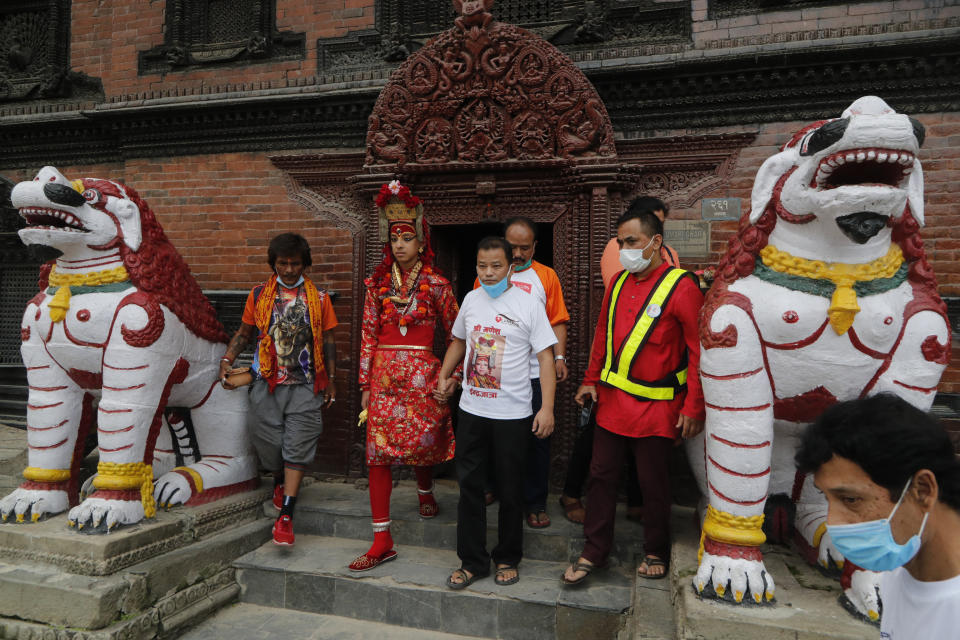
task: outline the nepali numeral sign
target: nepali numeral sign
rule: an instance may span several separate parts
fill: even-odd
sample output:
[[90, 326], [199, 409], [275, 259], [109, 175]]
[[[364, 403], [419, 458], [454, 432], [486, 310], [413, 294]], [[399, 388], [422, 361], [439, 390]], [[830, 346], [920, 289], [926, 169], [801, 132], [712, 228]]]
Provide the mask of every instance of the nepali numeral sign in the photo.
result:
[[741, 198], [705, 198], [701, 200], [701, 212], [703, 220], [708, 221], [737, 220], [741, 214]]

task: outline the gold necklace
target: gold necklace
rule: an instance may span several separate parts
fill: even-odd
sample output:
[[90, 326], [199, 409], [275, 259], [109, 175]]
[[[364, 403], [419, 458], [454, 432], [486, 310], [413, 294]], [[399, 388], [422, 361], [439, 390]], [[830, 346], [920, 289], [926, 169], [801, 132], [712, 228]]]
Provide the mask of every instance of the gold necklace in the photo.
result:
[[[416, 264], [409, 272], [405, 282], [402, 281], [399, 265], [394, 261], [391, 270], [392, 287], [394, 295], [387, 298], [392, 301], [395, 305], [399, 304], [404, 305], [402, 309], [398, 308], [397, 309], [399, 319], [405, 315], [415, 300], [415, 286], [420, 274], [422, 267], [422, 262], [418, 260]], [[399, 324], [398, 328], [400, 333], [405, 336], [408, 330], [406, 324]]]
[[843, 335], [852, 325], [855, 316], [860, 310], [853, 285], [859, 282], [892, 277], [897, 273], [904, 261], [903, 254], [900, 246], [892, 243], [887, 254], [870, 262], [861, 264], [831, 263], [794, 256], [771, 245], [767, 245], [760, 252], [761, 261], [769, 268], [780, 273], [814, 279], [827, 279], [836, 285], [828, 312], [831, 325], [838, 335]]
[[409, 305], [412, 297], [410, 292], [414, 290], [414, 286], [422, 268], [422, 262], [418, 261], [408, 274], [405, 282], [402, 281], [400, 268], [396, 262], [393, 263], [391, 271], [392, 279], [392, 285], [394, 296], [388, 298], [395, 303], [404, 304]]
[[64, 319], [70, 306], [71, 286], [97, 286], [124, 282], [129, 280], [129, 274], [123, 265], [116, 268], [81, 274], [61, 274], [54, 265], [47, 280], [50, 287], [59, 287], [48, 305], [49, 314], [52, 322], [57, 323]]

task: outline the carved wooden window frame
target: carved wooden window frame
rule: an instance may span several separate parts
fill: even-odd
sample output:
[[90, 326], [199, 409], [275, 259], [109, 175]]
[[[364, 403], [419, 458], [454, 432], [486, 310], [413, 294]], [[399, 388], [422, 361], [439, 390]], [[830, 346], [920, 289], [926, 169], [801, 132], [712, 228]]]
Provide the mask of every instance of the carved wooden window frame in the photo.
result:
[[[305, 58], [305, 32], [278, 31], [276, 27], [276, 0], [167, 0], [165, 40], [163, 44], [139, 53], [138, 75], [189, 70], [208, 67]], [[214, 11], [222, 5], [224, 12], [240, 17], [245, 23], [240, 25], [235, 37], [220, 42], [210, 41], [216, 39], [211, 33]]]
[[70, 83], [73, 79], [69, 73], [71, 13], [71, 0], [4, 0], [0, 5], [0, 102], [67, 97], [73, 93]]

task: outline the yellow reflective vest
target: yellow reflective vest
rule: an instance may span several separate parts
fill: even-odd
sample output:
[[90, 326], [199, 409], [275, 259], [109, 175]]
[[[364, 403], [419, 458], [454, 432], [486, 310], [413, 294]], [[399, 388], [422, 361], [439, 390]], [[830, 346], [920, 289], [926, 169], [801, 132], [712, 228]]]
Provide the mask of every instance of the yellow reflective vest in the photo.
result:
[[630, 334], [615, 353], [613, 342], [613, 331], [619, 297], [624, 283], [631, 274], [625, 270], [614, 282], [608, 306], [605, 365], [600, 375], [601, 383], [620, 389], [641, 400], [672, 400], [678, 391], [686, 385], [687, 375], [687, 361], [685, 355], [679, 368], [661, 380], [647, 381], [634, 378], [630, 373], [635, 360], [639, 357], [648, 338], [663, 314], [663, 310], [679, 282], [689, 272], [672, 266], [664, 272], [645, 301]]

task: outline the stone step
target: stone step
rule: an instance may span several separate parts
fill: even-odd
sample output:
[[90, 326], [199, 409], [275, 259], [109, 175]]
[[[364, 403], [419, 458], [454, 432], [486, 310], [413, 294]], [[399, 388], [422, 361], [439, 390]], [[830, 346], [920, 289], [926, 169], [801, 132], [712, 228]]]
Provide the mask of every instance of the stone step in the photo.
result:
[[[372, 534], [368, 493], [365, 486], [341, 482], [317, 482], [301, 491], [297, 502], [294, 520], [295, 533], [372, 541]], [[452, 550], [456, 549], [456, 514], [459, 491], [455, 480], [437, 479], [433, 490], [440, 509], [437, 517], [426, 519], [419, 516], [416, 488], [414, 481], [401, 481], [393, 490], [391, 501], [391, 534], [397, 544]], [[546, 508], [552, 522], [548, 528], [535, 529], [524, 524], [524, 557], [528, 559], [565, 562], [580, 555], [584, 542], [582, 526], [566, 520], [556, 495], [551, 495]], [[636, 555], [642, 553], [643, 526], [626, 519], [624, 507], [620, 504], [615, 529], [615, 543], [610, 557], [613, 563], [632, 564]], [[498, 506], [496, 502], [487, 508], [488, 541], [495, 543]], [[268, 501], [265, 505], [265, 513], [275, 519], [277, 512]]]
[[584, 638], [615, 638], [628, 624], [633, 595], [633, 566], [614, 566], [594, 573], [587, 588], [562, 587], [560, 577], [567, 563], [524, 559], [520, 566], [520, 582], [510, 586], [496, 586], [491, 575], [462, 590], [454, 591], [445, 586], [446, 579], [460, 563], [454, 551], [433, 546], [397, 545], [398, 558], [363, 574], [350, 572], [346, 565], [370, 546], [367, 540], [298, 534], [295, 547], [278, 547], [269, 542], [234, 562], [243, 603], [326, 614], [431, 631], [494, 638], [526, 640], [578, 640]]
[[363, 621], [339, 616], [315, 614], [240, 603], [226, 607], [194, 628], [179, 636], [180, 640], [204, 640], [217, 639], [248, 640], [270, 638], [284, 638], [292, 640], [368, 640], [372, 638], [382, 638], [386, 640], [467, 640], [468, 636], [404, 628], [381, 623]]

